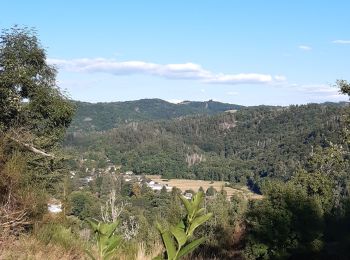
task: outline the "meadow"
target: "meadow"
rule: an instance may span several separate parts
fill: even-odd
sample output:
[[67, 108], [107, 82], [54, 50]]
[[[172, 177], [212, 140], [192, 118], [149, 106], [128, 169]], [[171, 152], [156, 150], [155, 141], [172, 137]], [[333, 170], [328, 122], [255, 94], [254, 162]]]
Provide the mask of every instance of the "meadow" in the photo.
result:
[[171, 187], [175, 187], [179, 189], [183, 192], [190, 190], [197, 192], [201, 186], [205, 191], [211, 186], [217, 190], [217, 191], [221, 191], [222, 189], [226, 192], [228, 199], [235, 195], [239, 195], [246, 199], [262, 199], [263, 196], [252, 192], [247, 186], [238, 186], [234, 188], [226, 186], [230, 183], [222, 181], [207, 181], [203, 180], [181, 179], [165, 179], [158, 175], [146, 175], [146, 177], [157, 183], [167, 185]]

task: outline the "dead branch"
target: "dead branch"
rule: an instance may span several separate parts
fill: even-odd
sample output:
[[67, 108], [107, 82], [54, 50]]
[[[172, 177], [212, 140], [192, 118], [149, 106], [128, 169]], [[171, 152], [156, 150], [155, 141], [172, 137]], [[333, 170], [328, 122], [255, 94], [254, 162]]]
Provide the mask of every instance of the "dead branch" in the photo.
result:
[[11, 140], [21, 145], [31, 151], [35, 153], [46, 157], [54, 158], [56, 157], [52, 154], [46, 153], [46, 152], [36, 148], [33, 146], [29, 144], [22, 142], [19, 140], [13, 137], [9, 137]]
[[21, 226], [26, 225], [31, 223], [29, 222], [28, 222], [26, 217], [27, 213], [25, 210], [16, 211], [14, 212], [10, 212], [6, 210], [4, 208], [0, 210], [0, 227], [3, 228], [8, 228], [17, 226]]

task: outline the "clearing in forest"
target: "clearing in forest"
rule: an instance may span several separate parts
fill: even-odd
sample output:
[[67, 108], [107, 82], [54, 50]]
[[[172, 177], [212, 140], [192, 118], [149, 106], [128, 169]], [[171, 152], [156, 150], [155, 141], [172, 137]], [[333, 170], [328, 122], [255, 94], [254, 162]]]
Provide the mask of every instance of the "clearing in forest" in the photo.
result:
[[180, 179], [164, 179], [159, 175], [146, 175], [146, 177], [157, 183], [166, 185], [171, 187], [175, 187], [179, 189], [183, 192], [187, 190], [194, 190], [196, 193], [201, 186], [205, 192], [210, 186], [214, 187], [218, 192], [223, 188], [227, 193], [228, 198], [231, 198], [233, 194], [238, 194], [242, 196], [247, 199], [260, 199], [264, 196], [256, 194], [251, 191], [245, 186], [234, 188], [228, 187], [224, 187], [227, 182], [221, 181], [208, 181], [202, 180]]

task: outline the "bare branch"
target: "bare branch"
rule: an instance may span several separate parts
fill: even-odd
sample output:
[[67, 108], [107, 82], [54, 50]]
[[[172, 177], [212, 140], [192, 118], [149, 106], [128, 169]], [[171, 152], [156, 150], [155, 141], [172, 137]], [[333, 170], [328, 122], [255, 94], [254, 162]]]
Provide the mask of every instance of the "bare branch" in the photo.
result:
[[129, 205], [129, 203], [122, 201], [121, 202], [117, 204], [116, 201], [116, 191], [114, 190], [112, 190], [109, 195], [109, 197], [105, 204], [105, 206], [101, 206], [101, 217], [104, 222], [115, 222], [118, 218], [122, 212], [125, 208], [125, 207]]
[[26, 217], [27, 213], [25, 210], [21, 210], [12, 212], [10, 212], [3, 207], [1, 207], [0, 210], [0, 227], [2, 228], [6, 228], [20, 226], [30, 224]]
[[46, 152], [36, 148], [33, 146], [29, 144], [22, 142], [19, 140], [13, 137], [8, 137], [13, 141], [14, 141], [19, 144], [23, 146], [29, 150], [35, 153], [46, 157], [54, 158], [56, 157], [52, 154], [46, 153]]

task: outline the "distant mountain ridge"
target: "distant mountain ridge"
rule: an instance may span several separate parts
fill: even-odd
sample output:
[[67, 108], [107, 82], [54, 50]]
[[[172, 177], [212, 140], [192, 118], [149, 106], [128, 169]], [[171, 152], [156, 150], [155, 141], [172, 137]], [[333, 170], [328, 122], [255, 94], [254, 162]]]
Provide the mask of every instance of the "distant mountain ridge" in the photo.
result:
[[77, 110], [69, 131], [105, 131], [116, 127], [122, 124], [137, 121], [167, 120], [180, 117], [194, 115], [211, 115], [230, 110], [238, 110], [245, 107], [240, 105], [224, 103], [211, 100], [207, 101], [185, 101], [177, 104], [171, 103], [161, 99], [141, 99], [135, 101], [96, 103], [92, 103], [76, 101], [72, 101], [77, 105]]

